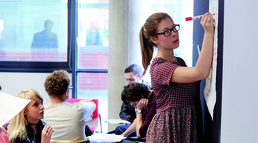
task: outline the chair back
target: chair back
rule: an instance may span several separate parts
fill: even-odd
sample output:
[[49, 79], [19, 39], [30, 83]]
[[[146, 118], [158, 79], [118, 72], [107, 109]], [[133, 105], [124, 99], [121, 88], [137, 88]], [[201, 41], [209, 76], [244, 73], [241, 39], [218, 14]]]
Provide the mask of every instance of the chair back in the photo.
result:
[[[93, 121], [89, 122], [85, 123], [89, 126], [91, 131], [94, 132], [99, 128], [101, 130], [98, 132], [102, 133], [102, 127], [101, 120], [101, 116], [98, 112], [98, 99], [93, 99], [93, 101], [96, 105], [96, 108], [93, 113], [92, 120]], [[81, 100], [86, 100], [84, 99], [79, 99], [73, 98], [69, 98], [67, 102], [70, 103], [79, 102]]]
[[[94, 119], [98, 117], [99, 116], [98, 109], [98, 99], [93, 99], [93, 101], [96, 105], [96, 108], [93, 113], [92, 119]], [[69, 98], [67, 102], [70, 103], [79, 102], [81, 100], [86, 100], [84, 99], [79, 99], [73, 98]]]

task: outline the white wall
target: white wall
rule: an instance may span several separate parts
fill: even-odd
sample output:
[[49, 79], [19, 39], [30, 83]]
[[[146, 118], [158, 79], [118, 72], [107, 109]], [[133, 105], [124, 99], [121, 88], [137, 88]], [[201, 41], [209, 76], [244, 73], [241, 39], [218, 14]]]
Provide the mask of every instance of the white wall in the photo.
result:
[[258, 1], [254, 0], [242, 1], [230, 0], [226, 0], [224, 6], [224, 31], [223, 72], [222, 95], [222, 108], [221, 131], [221, 143], [257, 143], [258, 115], [258, 91], [257, 93], [258, 85], [258, 77], [257, 73], [258, 67], [257, 60], [258, 62], [258, 22], [256, 10], [257, 10]]
[[[45, 80], [47, 76], [51, 74], [52, 73], [26, 73], [4, 72], [0, 72], [0, 84], [2, 87], [2, 91], [8, 94], [12, 95], [17, 96], [20, 92], [21, 91], [25, 89], [33, 89], [39, 92], [43, 99], [44, 104], [48, 103], [49, 99], [49, 97], [45, 90], [44, 85]], [[71, 94], [70, 95], [71, 97]]]

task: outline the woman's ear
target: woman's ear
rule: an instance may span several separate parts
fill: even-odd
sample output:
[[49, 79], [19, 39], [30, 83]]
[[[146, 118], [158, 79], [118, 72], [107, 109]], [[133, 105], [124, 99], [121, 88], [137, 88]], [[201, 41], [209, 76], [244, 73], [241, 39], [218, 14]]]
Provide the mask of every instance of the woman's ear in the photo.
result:
[[158, 40], [157, 37], [150, 37], [151, 41], [155, 44], [157, 45], [158, 42], [156, 41]]

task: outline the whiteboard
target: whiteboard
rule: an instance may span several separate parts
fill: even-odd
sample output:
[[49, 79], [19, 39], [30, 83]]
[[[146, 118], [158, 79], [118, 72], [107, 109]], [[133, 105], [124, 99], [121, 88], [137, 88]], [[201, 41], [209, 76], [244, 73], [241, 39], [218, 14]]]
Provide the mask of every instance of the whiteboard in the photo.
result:
[[210, 71], [209, 77], [207, 78], [206, 79], [206, 85], [204, 89], [204, 95], [207, 106], [212, 119], [213, 121], [214, 111], [214, 107], [216, 103], [216, 82], [217, 64], [217, 58], [218, 40], [218, 0], [210, 0], [209, 3], [209, 13], [210, 11], [213, 15], [215, 12], [215, 15], [213, 17], [215, 20], [214, 24], [215, 28], [214, 39], [213, 56], [212, 67]]

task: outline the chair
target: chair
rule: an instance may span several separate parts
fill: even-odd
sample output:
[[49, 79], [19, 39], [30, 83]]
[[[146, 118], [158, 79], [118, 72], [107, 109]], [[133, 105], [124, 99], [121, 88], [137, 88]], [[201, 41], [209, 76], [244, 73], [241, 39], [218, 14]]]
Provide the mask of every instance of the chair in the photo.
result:
[[[94, 99], [93, 101], [96, 105], [96, 108], [93, 113], [92, 120], [93, 121], [89, 122], [85, 123], [89, 126], [91, 131], [94, 132], [98, 132], [102, 133], [102, 129], [101, 118], [101, 114], [98, 113], [98, 99]], [[70, 103], [79, 102], [81, 100], [86, 100], [84, 99], [79, 99], [73, 98], [69, 98], [67, 102]]]

